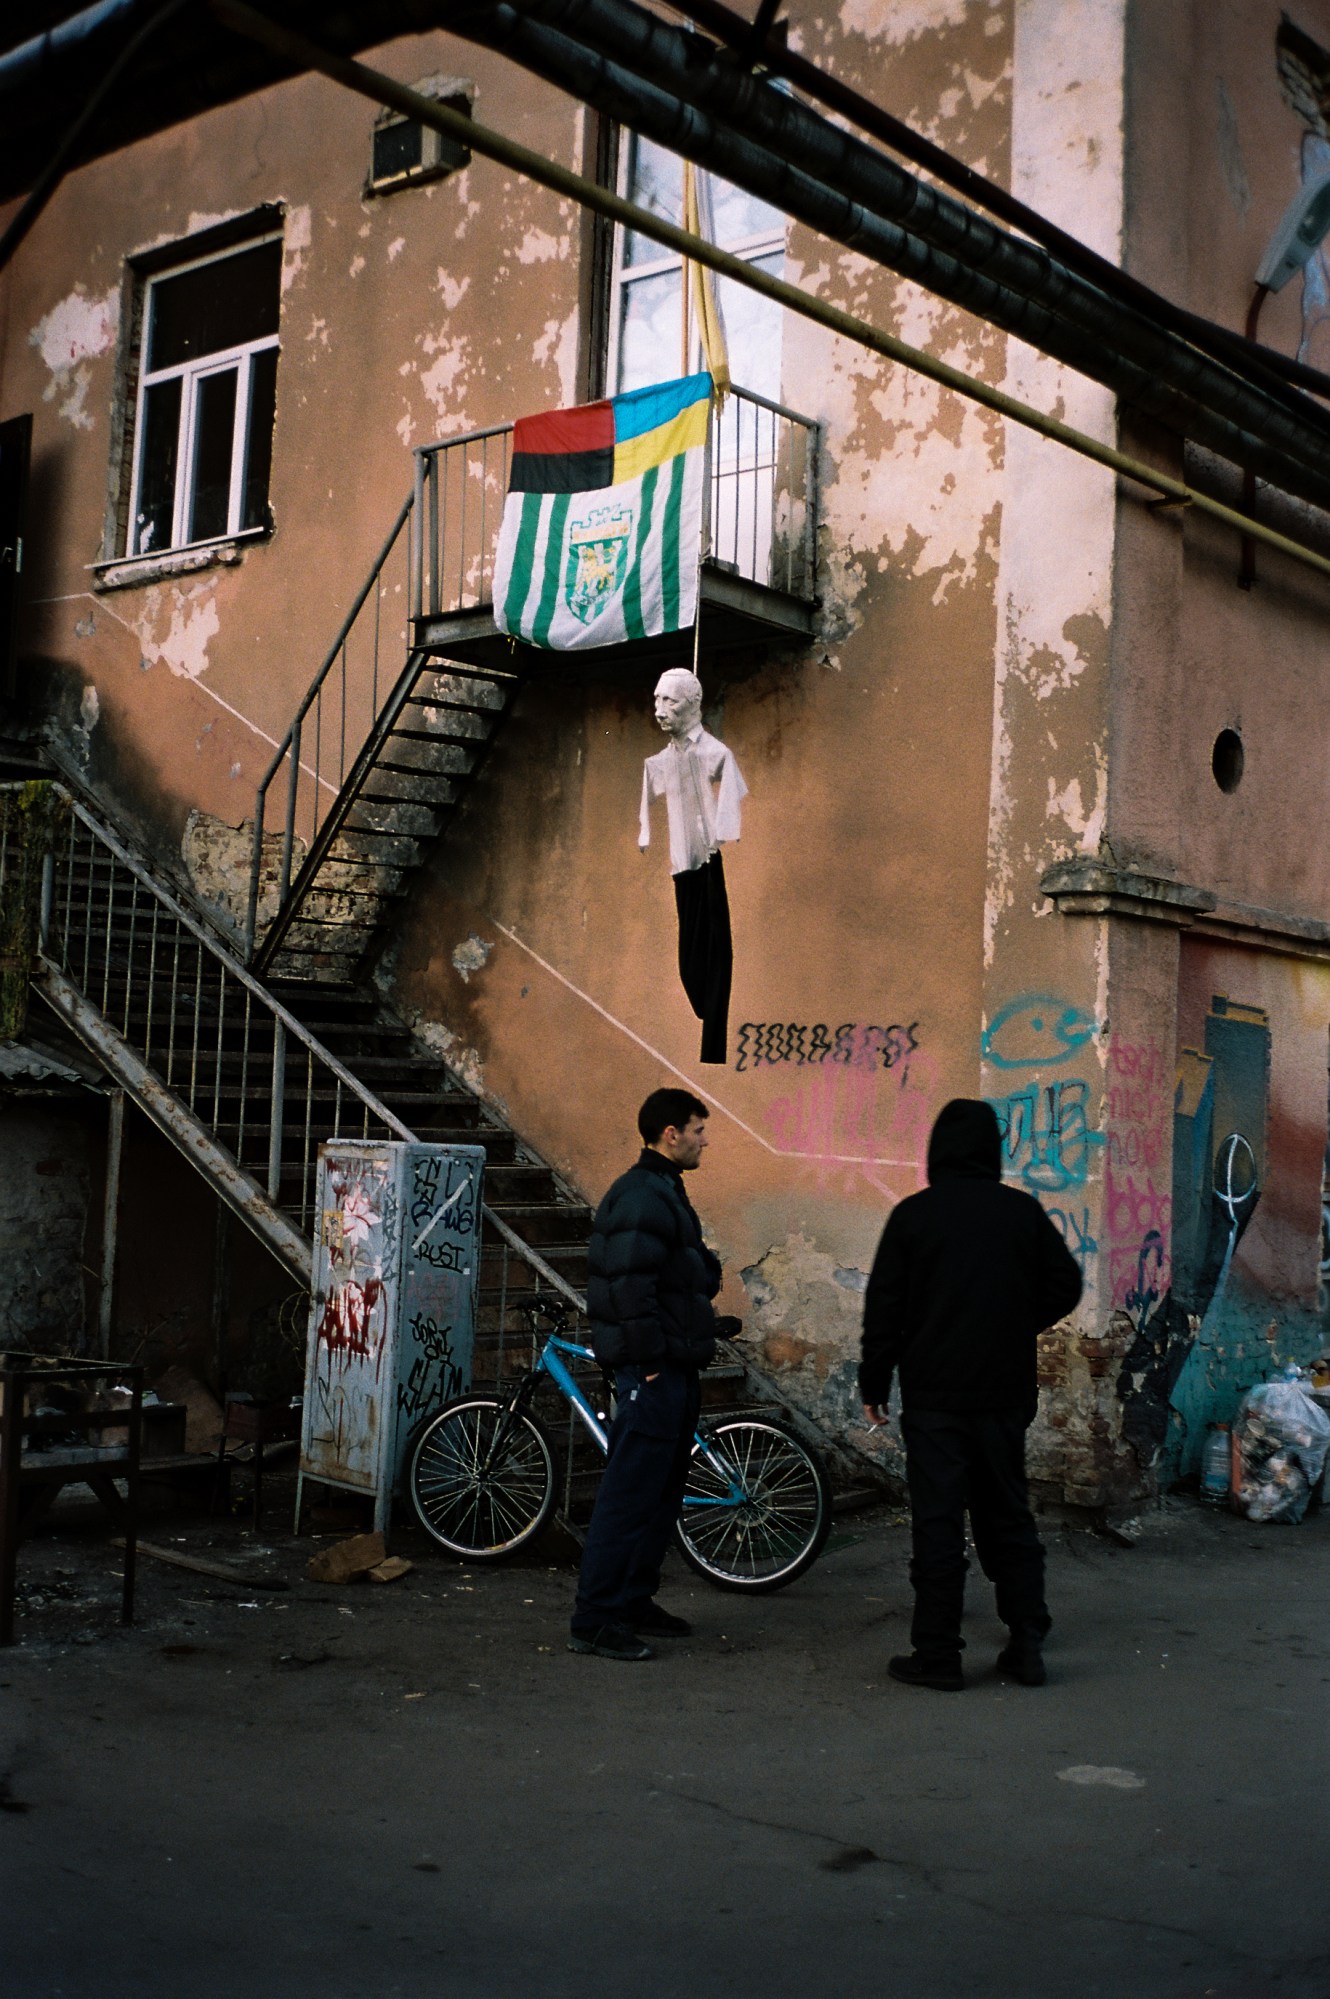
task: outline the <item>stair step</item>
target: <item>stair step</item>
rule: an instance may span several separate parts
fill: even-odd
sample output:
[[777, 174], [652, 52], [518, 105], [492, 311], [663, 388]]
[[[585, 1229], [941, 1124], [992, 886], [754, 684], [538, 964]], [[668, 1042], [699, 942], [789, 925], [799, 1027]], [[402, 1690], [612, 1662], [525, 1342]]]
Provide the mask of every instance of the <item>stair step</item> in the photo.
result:
[[287, 949], [285, 942], [274, 958], [272, 970], [283, 979], [301, 983], [311, 992], [316, 991], [324, 979], [339, 983], [350, 983], [359, 965], [359, 955], [354, 957], [323, 950]]
[[[543, 1245], [532, 1244], [542, 1258], [565, 1282], [578, 1291], [584, 1290], [587, 1272], [587, 1247], [585, 1243], [552, 1243]], [[483, 1243], [479, 1283], [482, 1295], [498, 1289], [502, 1280], [502, 1259], [503, 1243], [487, 1231]], [[522, 1283], [525, 1269], [516, 1250], [510, 1248], [508, 1254], [508, 1296], [512, 1295], [513, 1285]]]
[[329, 924], [352, 927], [365, 933], [375, 926], [396, 897], [373, 889], [355, 890], [324, 888], [321, 871], [302, 900], [299, 924]]
[[[397, 730], [383, 745], [363, 789], [367, 793], [377, 790], [381, 776], [390, 772], [464, 778], [469, 776], [477, 760], [474, 745], [423, 734], [403, 734]], [[456, 788], [450, 786], [450, 798], [456, 798]]]
[[434, 840], [443, 825], [443, 816], [425, 804], [396, 798], [367, 797], [363, 792], [349, 809], [342, 833], [365, 831], [394, 836], [407, 836], [417, 839]]
[[435, 811], [455, 804], [458, 788], [448, 777], [414, 769], [399, 770], [376, 765], [367, 777], [356, 802], [355, 811], [368, 806], [405, 806], [420, 810]]
[[425, 668], [417, 679], [410, 698], [411, 702], [444, 704], [453, 701], [497, 712], [503, 709], [517, 684], [517, 676], [443, 669]]
[[[306, 1023], [312, 1027], [312, 1018], [367, 1025], [377, 1023], [380, 1017], [380, 1006], [375, 997], [351, 980], [339, 986], [330, 981], [321, 985], [316, 996], [316, 1011]], [[275, 977], [269, 980], [269, 990], [293, 1012], [298, 1012], [300, 1006], [308, 1006], [310, 995], [305, 987], [297, 985], [289, 985]], [[401, 1024], [393, 1022], [395, 1030]]]
[[498, 716], [490, 711], [415, 701], [406, 704], [395, 727], [392, 740], [447, 741], [483, 747], [492, 737]]
[[342, 892], [392, 897], [402, 893], [409, 884], [410, 869], [402, 866], [381, 865], [366, 859], [344, 860], [330, 853], [320, 864], [316, 878], [317, 889], [326, 892]]
[[532, 1248], [541, 1248], [545, 1244], [563, 1246], [584, 1243], [590, 1232], [593, 1212], [586, 1206], [555, 1202], [526, 1203], [490, 1202], [496, 1213]]
[[411, 873], [420, 865], [425, 852], [417, 840], [389, 833], [345, 825], [329, 849], [328, 860], [345, 864], [379, 866]]

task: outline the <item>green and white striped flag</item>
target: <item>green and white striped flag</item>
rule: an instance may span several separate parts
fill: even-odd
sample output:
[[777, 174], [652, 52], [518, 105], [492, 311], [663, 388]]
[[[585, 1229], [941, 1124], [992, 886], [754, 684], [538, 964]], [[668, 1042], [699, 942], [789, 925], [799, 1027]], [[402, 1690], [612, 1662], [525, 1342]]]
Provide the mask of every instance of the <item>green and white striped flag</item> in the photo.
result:
[[498, 629], [536, 646], [558, 650], [605, 646], [691, 627], [695, 619], [706, 438], [712, 391], [711, 375], [703, 373], [585, 406], [516, 421], [512, 465], [496, 557], [494, 598]]

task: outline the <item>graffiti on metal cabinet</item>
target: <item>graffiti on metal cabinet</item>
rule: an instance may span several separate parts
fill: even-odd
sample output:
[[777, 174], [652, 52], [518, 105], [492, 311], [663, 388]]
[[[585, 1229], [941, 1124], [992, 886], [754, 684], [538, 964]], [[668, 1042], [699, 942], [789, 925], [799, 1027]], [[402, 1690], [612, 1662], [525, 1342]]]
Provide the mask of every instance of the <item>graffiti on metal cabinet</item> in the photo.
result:
[[367, 1278], [362, 1282], [353, 1278], [330, 1286], [317, 1331], [317, 1343], [332, 1355], [369, 1360], [378, 1358], [382, 1346], [384, 1322], [380, 1309], [383, 1297], [383, 1284], [380, 1278]]
[[327, 1288], [316, 1332], [317, 1349], [344, 1366], [354, 1362], [373, 1362], [377, 1371], [386, 1329], [383, 1277], [384, 1258], [395, 1232], [395, 1215], [391, 1211], [391, 1191], [383, 1164], [372, 1160], [331, 1180], [331, 1202], [322, 1215], [321, 1235], [328, 1252]]
[[461, 1392], [464, 1385], [463, 1371], [452, 1346], [452, 1325], [440, 1326], [431, 1318], [418, 1313], [408, 1322], [411, 1340], [416, 1352], [408, 1375], [397, 1384], [397, 1406], [399, 1414], [407, 1421], [414, 1422], [432, 1413]]
[[1047, 993], [1035, 993], [1015, 998], [996, 1013], [982, 1037], [981, 1054], [985, 1061], [1000, 1069], [1044, 1068], [1062, 1064], [1094, 1038], [1097, 1024], [1091, 1014], [1061, 998]]
[[438, 1270], [461, 1271], [462, 1246], [475, 1234], [479, 1182], [468, 1162], [438, 1155], [418, 1158], [414, 1164], [409, 1216], [411, 1254]]
[[735, 1067], [737, 1072], [780, 1064], [814, 1067], [828, 1062], [853, 1067], [888, 1070], [907, 1065], [911, 1054], [919, 1048], [916, 1032], [918, 1021], [885, 1026], [844, 1023], [833, 1028], [824, 1023], [746, 1022], [739, 1025]]

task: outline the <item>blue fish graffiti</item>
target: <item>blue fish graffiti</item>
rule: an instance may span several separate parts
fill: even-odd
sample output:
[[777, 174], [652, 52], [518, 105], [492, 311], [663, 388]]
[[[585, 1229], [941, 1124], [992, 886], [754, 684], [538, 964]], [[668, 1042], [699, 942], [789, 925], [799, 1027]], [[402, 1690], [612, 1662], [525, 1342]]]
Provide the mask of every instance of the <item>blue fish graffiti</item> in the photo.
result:
[[1067, 1060], [1095, 1036], [1096, 1026], [1093, 1016], [1053, 994], [1029, 994], [1011, 1001], [996, 1014], [982, 1036], [981, 1047], [982, 1058], [999, 1069], [1016, 1069], [1055, 1066]]

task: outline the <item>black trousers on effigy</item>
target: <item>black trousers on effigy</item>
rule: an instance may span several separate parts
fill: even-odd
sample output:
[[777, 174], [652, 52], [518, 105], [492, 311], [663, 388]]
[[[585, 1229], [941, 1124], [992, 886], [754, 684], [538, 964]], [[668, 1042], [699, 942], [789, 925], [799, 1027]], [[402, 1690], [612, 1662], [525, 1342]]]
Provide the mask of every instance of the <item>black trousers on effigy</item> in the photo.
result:
[[1026, 1417], [1023, 1411], [957, 1413], [905, 1408], [901, 1414], [912, 1519], [911, 1580], [916, 1598], [910, 1638], [916, 1652], [932, 1663], [957, 1662], [964, 1643], [961, 1628], [966, 1571], [965, 1522], [967, 1513], [980, 1566], [995, 1588], [997, 1614], [1015, 1636], [1041, 1640], [1051, 1626], [1044, 1594], [1044, 1552], [1029, 1505], [1024, 1459]]
[[678, 958], [680, 978], [693, 1012], [703, 1024], [700, 1059], [703, 1064], [726, 1064], [728, 1057], [728, 1017], [733, 965], [731, 925], [722, 858], [716, 853], [702, 867], [673, 875], [679, 931]]

